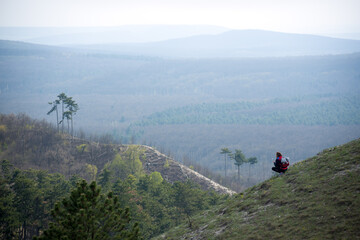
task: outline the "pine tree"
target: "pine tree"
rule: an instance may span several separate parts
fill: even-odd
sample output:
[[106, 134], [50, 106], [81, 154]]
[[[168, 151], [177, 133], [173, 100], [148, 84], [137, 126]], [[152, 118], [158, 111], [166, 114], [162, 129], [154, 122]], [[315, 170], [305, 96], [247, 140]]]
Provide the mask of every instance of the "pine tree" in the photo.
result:
[[30, 231], [34, 222], [36, 219], [36, 214], [37, 214], [36, 210], [39, 205], [41, 196], [39, 195], [39, 191], [36, 187], [36, 182], [32, 179], [26, 176], [26, 172], [23, 172], [17, 169], [15, 169], [12, 175], [12, 185], [13, 183], [12, 189], [15, 193], [13, 201], [19, 215], [19, 220], [21, 224], [19, 235], [19, 239], [27, 239], [30, 235]]
[[61, 112], [62, 120], [58, 123], [60, 124], [61, 122], [62, 126], [62, 131], [63, 133], [64, 125], [63, 121], [64, 119], [64, 103], [67, 98], [66, 94], [64, 93], [62, 93], [58, 95], [58, 100], [60, 104], [61, 102], [62, 110], [62, 114]]
[[70, 131], [69, 120], [72, 120], [72, 116], [70, 111], [65, 111], [63, 114], [63, 119], [66, 119], [67, 121], [67, 131], [70, 135]]
[[222, 148], [220, 154], [224, 154], [225, 156], [225, 179], [227, 176], [227, 155], [232, 153], [231, 152], [228, 148]]
[[67, 115], [65, 117], [69, 120], [71, 120], [71, 134], [73, 137], [73, 117], [79, 109], [79, 107], [77, 103], [71, 98], [73, 97], [67, 97], [69, 98], [65, 99], [66, 109], [68, 109], [69, 110], [63, 113]]
[[70, 196], [57, 203], [51, 213], [55, 222], [50, 223], [50, 228], [45, 231], [43, 235], [34, 239], [89, 239], [93, 240], [122, 239], [141, 239], [139, 232], [138, 224], [130, 224], [129, 208], [121, 210], [118, 198], [113, 196], [112, 191], [105, 195], [100, 193], [100, 189], [94, 181], [89, 185], [83, 180], [77, 184], [77, 188], [72, 191]]
[[58, 133], [59, 131], [59, 126], [58, 111], [58, 106], [60, 103], [60, 101], [58, 100], [54, 100], [56, 101], [50, 102], [47, 104], [51, 105], [51, 109], [48, 111], [47, 115], [49, 115], [54, 111], [56, 111], [56, 123]]
[[173, 186], [174, 192], [174, 205], [179, 208], [181, 212], [185, 214], [188, 220], [189, 227], [191, 228], [192, 226], [191, 215], [197, 210], [196, 205], [196, 198], [198, 197], [193, 187], [192, 187], [190, 182], [183, 183], [181, 182], [175, 182]]
[[253, 165], [257, 163], [258, 162], [256, 157], [252, 157], [248, 159], [247, 160], [248, 164], [249, 162], [249, 167], [248, 180], [249, 182], [250, 174], [250, 165]]
[[15, 198], [15, 194], [11, 189], [7, 181], [0, 175], [0, 239], [14, 239], [15, 237], [15, 231], [18, 227], [20, 224], [19, 219], [19, 215], [16, 209], [13, 205], [14, 200]]
[[233, 163], [237, 166], [238, 170], [238, 181], [240, 181], [240, 166], [244, 163], [245, 163], [247, 159], [246, 158], [244, 154], [243, 154], [241, 150], [237, 149], [235, 149], [235, 153], [232, 155], [231, 156], [232, 159], [236, 161]]

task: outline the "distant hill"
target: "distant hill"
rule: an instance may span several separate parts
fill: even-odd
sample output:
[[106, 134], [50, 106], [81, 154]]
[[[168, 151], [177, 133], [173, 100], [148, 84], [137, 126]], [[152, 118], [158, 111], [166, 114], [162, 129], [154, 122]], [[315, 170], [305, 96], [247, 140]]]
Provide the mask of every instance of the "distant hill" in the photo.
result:
[[360, 213], [360, 138], [341, 146], [334, 147], [326, 150], [311, 158], [291, 166], [286, 174], [281, 176], [275, 176], [270, 179], [255, 186], [236, 196], [224, 204], [199, 214], [193, 218], [193, 226], [192, 230], [186, 225], [179, 226], [154, 239], [359, 239]]
[[[66, 51], [70, 52], [70, 49], [65, 48], [61, 47], [52, 46], [37, 44], [35, 44], [19, 41], [0, 40], [0, 56], [36, 56], [34, 55], [41, 56], [45, 56], [43, 55], [50, 56], [56, 54], [58, 55]], [[75, 52], [74, 48], [71, 51]]]
[[184, 58], [227, 58], [250, 57], [274, 57], [295, 56], [318, 55], [340, 54], [360, 52], [360, 40], [356, 40], [340, 39], [328, 37], [302, 34], [293, 34], [276, 32], [259, 30], [232, 30], [226, 32], [214, 35], [201, 35], [158, 42], [148, 43], [138, 43], [86, 46], [86, 48], [107, 51], [114, 51], [126, 54], [148, 55], [175, 58], [179, 57]]
[[52, 45], [77, 44], [98, 44], [115, 43], [138, 42], [142, 42], [161, 41], [170, 39], [187, 37], [196, 35], [207, 34], [216, 34], [230, 30], [223, 27], [208, 25], [122, 25], [124, 26], [112, 27], [0, 27], [0, 39], [7, 40], [23, 41], [32, 43]]
[[76, 49], [99, 53], [129, 55], [162, 57], [171, 58], [213, 58], [276, 57], [299, 56], [328, 55], [346, 54], [360, 52], [360, 40], [344, 39], [306, 34], [297, 34], [276, 32], [260, 30], [229, 30], [225, 28], [204, 25], [192, 26], [151, 25], [147, 26], [138, 25], [134, 26], [128, 26], [108, 28], [36, 28], [32, 29], [24, 28], [0, 28], [0, 39], [25, 42], [46, 45], [67, 46]]

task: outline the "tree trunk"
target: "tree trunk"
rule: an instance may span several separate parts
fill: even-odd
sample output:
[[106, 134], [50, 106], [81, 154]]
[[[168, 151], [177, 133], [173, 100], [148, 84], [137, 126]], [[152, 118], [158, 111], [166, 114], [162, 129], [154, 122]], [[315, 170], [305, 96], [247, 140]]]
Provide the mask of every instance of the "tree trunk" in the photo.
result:
[[64, 103], [62, 100], [62, 134], [64, 131]]
[[26, 221], [24, 221], [23, 224], [23, 239], [26, 240], [27, 238], [27, 232], [26, 225]]
[[59, 132], [59, 127], [58, 114], [58, 108], [56, 104], [56, 117], [57, 119], [56, 124], [57, 128], [57, 132]]
[[188, 213], [186, 213], [188, 220], [190, 229], [191, 227], [192, 229], [192, 223], [190, 217]]
[[74, 137], [73, 130], [73, 119], [71, 115], [71, 133], [72, 139]]
[[225, 154], [225, 180], [227, 176], [227, 154]]

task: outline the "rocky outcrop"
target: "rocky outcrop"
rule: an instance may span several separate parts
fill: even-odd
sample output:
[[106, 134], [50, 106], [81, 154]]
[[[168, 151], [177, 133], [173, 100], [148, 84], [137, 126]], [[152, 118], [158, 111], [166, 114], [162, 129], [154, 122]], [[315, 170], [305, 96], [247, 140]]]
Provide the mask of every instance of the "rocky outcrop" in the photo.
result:
[[183, 182], [189, 180], [193, 181], [200, 185], [202, 189], [207, 190], [213, 190], [219, 193], [224, 194], [234, 194], [235, 192], [215, 182], [191, 169], [177, 162], [171, 158], [163, 154], [151, 147], [142, 145], [145, 150], [146, 160], [143, 162], [145, 171], [149, 173], [156, 171], [161, 173], [162, 177], [167, 181], [172, 183], [178, 181]]

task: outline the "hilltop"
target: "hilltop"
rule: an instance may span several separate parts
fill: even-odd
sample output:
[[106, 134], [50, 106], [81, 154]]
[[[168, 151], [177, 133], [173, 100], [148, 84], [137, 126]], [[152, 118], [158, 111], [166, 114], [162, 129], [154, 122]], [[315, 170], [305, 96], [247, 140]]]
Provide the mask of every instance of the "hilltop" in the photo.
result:
[[[140, 145], [105, 144], [98, 141], [93, 141], [77, 138], [73, 138], [66, 134], [62, 133], [58, 133], [46, 122], [32, 119], [25, 115], [6, 115], [0, 114], [0, 159], [7, 159], [16, 167], [23, 169], [38, 169], [47, 170], [51, 173], [60, 173], [68, 177], [75, 175], [82, 177], [88, 180], [96, 178], [106, 166], [110, 164], [119, 156], [125, 161], [134, 161], [128, 155], [137, 156], [141, 163], [141, 167], [143, 171], [149, 174], [153, 172], [160, 172], [163, 178], [170, 183], [178, 182], [185, 182], [190, 180], [199, 185], [204, 190], [213, 190], [219, 193], [234, 194], [235, 192], [214, 182], [208, 178], [177, 162], [171, 158], [151, 147]], [[94, 173], [91, 169], [96, 169]]]
[[323, 55], [340, 54], [360, 52], [360, 41], [305, 34], [298, 34], [277, 32], [261, 30], [231, 30], [215, 34], [199, 35], [162, 41], [142, 43], [126, 43], [95, 45], [82, 46], [85, 48], [111, 52], [111, 51], [123, 54], [129, 54], [155, 56], [177, 58], [224, 58], [259, 57], [279, 57], [292, 56]]
[[225, 203], [197, 215], [193, 219], [193, 228], [189, 229], [188, 225], [181, 225], [155, 239], [359, 239], [360, 211], [360, 139], [341, 146], [327, 149], [313, 157], [293, 165], [284, 176], [275, 176], [268, 180], [261, 183], [230, 199]]
[[202, 34], [216, 34], [230, 30], [223, 27], [207, 25], [153, 25], [147, 24], [145, 25], [126, 25], [115, 27], [0, 27], [0, 39], [4, 39], [18, 41], [22, 41], [41, 44], [52, 45], [77, 44], [95, 44], [133, 42], [145, 42], [160, 41], [170, 39], [185, 37]]

